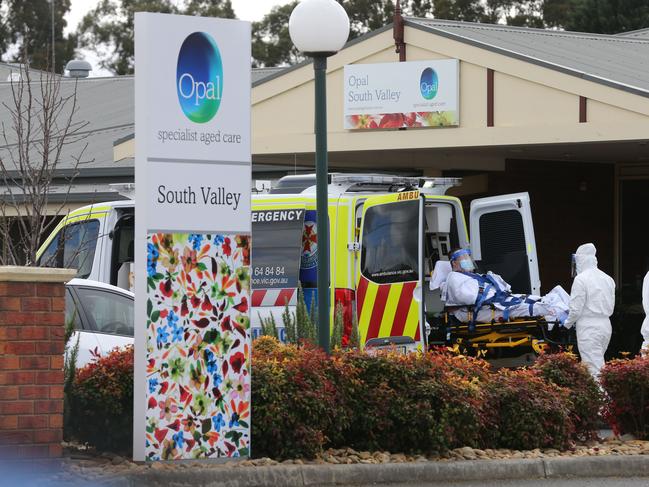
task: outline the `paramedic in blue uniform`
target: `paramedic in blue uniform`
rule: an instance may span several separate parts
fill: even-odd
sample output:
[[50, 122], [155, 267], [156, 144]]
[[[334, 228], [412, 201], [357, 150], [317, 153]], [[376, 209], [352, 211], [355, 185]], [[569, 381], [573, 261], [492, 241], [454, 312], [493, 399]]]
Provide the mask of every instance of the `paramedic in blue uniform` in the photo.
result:
[[615, 302], [615, 284], [613, 279], [597, 267], [596, 248], [591, 242], [580, 246], [574, 255], [574, 268], [576, 272], [570, 294], [570, 309], [568, 317], [565, 323], [566, 327], [576, 326], [578, 348], [582, 361], [586, 366], [593, 377], [597, 380], [601, 369], [604, 364], [604, 356], [611, 337], [611, 325], [609, 317], [613, 314]]

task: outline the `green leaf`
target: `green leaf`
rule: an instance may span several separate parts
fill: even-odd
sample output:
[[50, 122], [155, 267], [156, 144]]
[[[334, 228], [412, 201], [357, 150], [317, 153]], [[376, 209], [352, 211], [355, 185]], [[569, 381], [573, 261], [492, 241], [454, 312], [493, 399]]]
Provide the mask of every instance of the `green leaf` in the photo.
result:
[[147, 301], [147, 316], [151, 316], [152, 311], [153, 309], [153, 305], [151, 300], [149, 298]]
[[163, 279], [164, 279], [164, 275], [161, 273], [156, 273], [153, 277], [153, 278], [155, 281], [159, 281]]
[[159, 310], [155, 310], [151, 315], [151, 320], [152, 322], [156, 322], [158, 319], [160, 315], [160, 311]]
[[207, 270], [207, 266], [204, 263], [200, 262], [197, 264], [197, 268], [201, 271], [205, 271]]

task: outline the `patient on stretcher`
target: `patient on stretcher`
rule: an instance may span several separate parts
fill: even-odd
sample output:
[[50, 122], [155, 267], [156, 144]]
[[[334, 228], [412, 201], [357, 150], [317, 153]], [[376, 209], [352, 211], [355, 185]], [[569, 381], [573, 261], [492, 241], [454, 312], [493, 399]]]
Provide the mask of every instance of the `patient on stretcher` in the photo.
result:
[[430, 284], [431, 291], [439, 288], [447, 311], [460, 321], [472, 325], [476, 323], [488, 323], [493, 320], [503, 322], [516, 318], [535, 317], [544, 317], [551, 330], [554, 323], [563, 323], [567, 317], [569, 309], [569, 295], [561, 286], [557, 286], [544, 296], [517, 294], [511, 293], [511, 286], [498, 275], [491, 272], [484, 274], [477, 274], [469, 250], [461, 249], [451, 253], [451, 261], [437, 261]]

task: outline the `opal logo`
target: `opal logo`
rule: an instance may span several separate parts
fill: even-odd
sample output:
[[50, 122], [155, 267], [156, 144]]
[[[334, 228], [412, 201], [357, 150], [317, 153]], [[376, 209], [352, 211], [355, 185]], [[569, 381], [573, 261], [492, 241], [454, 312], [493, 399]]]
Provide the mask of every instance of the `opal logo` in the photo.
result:
[[222, 97], [223, 81], [223, 65], [219, 49], [215, 41], [209, 34], [202, 32], [194, 32], [185, 39], [178, 55], [176, 80], [178, 99], [182, 110], [189, 120], [198, 123], [205, 123], [209, 121], [215, 116], [219, 109]]
[[429, 100], [433, 99], [437, 95], [438, 89], [438, 76], [435, 70], [431, 68], [425, 68], [422, 72], [420, 79], [420, 91], [423, 98]]

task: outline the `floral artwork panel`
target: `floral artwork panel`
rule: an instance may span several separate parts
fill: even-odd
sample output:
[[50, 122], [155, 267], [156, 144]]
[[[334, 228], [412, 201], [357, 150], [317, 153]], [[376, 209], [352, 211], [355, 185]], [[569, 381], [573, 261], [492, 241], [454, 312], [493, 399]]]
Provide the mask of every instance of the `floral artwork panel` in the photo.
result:
[[359, 129], [363, 130], [372, 129], [391, 129], [425, 127], [432, 128], [443, 127], [452, 127], [459, 126], [458, 114], [457, 111], [453, 110], [449, 111], [415, 112], [401, 113], [365, 114], [346, 115], [345, 119], [345, 129], [349, 129], [354, 130]]
[[221, 235], [210, 234], [153, 233], [147, 235], [147, 248], [146, 443], [146, 460], [208, 459], [249, 456], [250, 426], [250, 236], [230, 234]]

